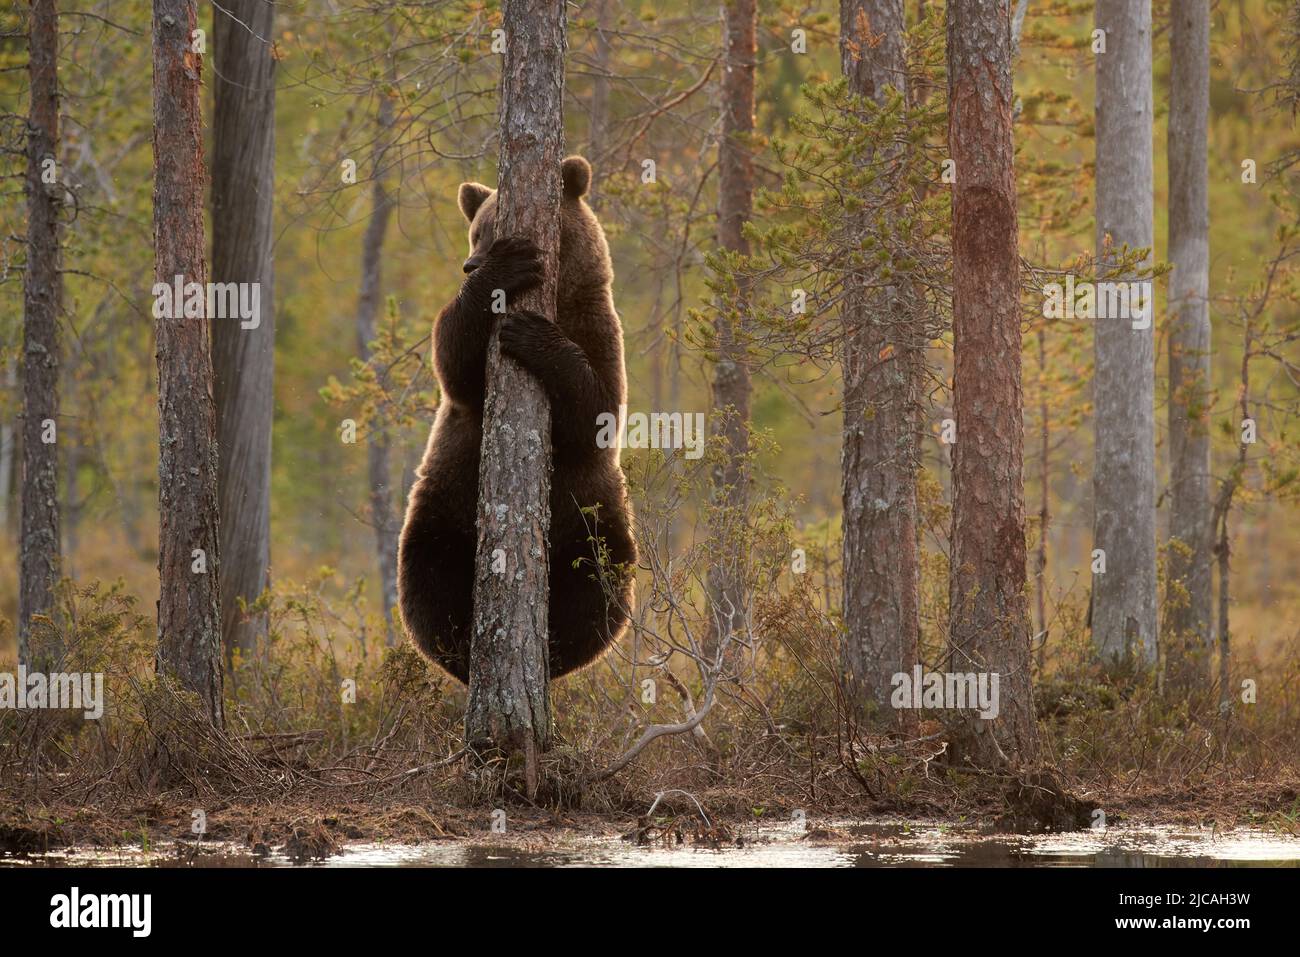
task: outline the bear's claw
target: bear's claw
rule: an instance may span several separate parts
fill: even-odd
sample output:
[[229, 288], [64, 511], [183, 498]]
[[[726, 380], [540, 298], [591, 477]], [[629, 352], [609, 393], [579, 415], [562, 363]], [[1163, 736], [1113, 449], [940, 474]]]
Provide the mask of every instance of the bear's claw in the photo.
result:
[[521, 237], [500, 237], [494, 241], [487, 254], [484, 271], [495, 289], [503, 289], [508, 297], [538, 286], [542, 281], [544, 269], [539, 249], [531, 240]]
[[513, 311], [503, 317], [500, 332], [500, 343], [503, 352], [510, 357], [521, 361], [536, 357], [536, 351], [544, 346], [550, 322], [542, 315], [529, 311]]

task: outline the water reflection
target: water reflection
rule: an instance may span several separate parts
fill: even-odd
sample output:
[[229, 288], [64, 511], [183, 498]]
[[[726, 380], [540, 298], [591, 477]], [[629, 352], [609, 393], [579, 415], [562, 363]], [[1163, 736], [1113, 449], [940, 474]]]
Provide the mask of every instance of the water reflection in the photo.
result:
[[[354, 844], [341, 854], [309, 866], [340, 867], [445, 867], [449, 868], [635, 866], [712, 867], [1045, 867], [1171, 868], [1186, 867], [1300, 867], [1300, 838], [1243, 830], [1229, 831], [1119, 828], [1048, 835], [983, 834], [936, 823], [896, 822], [822, 822], [811, 839], [803, 829], [792, 825], [746, 828], [742, 846], [716, 849], [689, 846], [638, 846], [615, 837], [558, 836], [542, 847], [520, 847], [485, 834], [481, 842], [431, 842], [419, 844]], [[169, 853], [144, 853], [134, 849], [68, 851], [20, 858], [0, 856], [0, 866], [150, 866], [163, 867], [296, 866], [280, 853], [254, 857], [241, 846], [179, 847]]]

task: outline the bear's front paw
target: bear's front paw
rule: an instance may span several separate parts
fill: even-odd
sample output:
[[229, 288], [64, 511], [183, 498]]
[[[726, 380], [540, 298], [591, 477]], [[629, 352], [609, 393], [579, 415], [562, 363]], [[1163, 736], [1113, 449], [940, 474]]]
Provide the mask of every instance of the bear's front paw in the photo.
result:
[[507, 313], [503, 318], [500, 329], [500, 342], [502, 353], [525, 365], [540, 356], [550, 338], [551, 324], [545, 317], [535, 312], [519, 311]]
[[494, 289], [501, 288], [509, 298], [542, 284], [543, 266], [540, 250], [531, 240], [520, 237], [502, 237], [495, 240], [487, 252], [484, 274]]

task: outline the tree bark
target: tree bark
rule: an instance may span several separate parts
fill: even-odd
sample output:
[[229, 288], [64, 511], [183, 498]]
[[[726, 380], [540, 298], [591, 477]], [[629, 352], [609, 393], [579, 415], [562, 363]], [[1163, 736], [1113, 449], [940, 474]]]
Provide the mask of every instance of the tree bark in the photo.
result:
[[[551, 410], [541, 386], [522, 367], [500, 354], [499, 323], [494, 322], [488, 349], [486, 395], [479, 479], [479, 506], [466, 737], [471, 746], [524, 752], [529, 791], [537, 787], [537, 755], [548, 748], [551, 734], [548, 658], [548, 544], [550, 520]], [[505, 49], [500, 105], [500, 150], [497, 236], [527, 236], [539, 246], [545, 273], [542, 286], [521, 296], [517, 309], [535, 311], [555, 321], [560, 205], [562, 194], [564, 58], [567, 46], [565, 8], [562, 0], [504, 0]], [[503, 550], [507, 575], [493, 572], [495, 550]]]
[[610, 113], [609, 108], [611, 52], [610, 32], [611, 28], [611, 6], [616, 0], [597, 0], [595, 13], [594, 62], [595, 75], [593, 82], [589, 132], [589, 159], [592, 165], [592, 180], [589, 188], [588, 203], [593, 210], [599, 211], [603, 203], [603, 183], [606, 172], [606, 154], [609, 148], [609, 131]]
[[[1238, 453], [1234, 465], [1219, 485], [1211, 519], [1212, 534], [1217, 536], [1214, 552], [1217, 562], [1218, 584], [1218, 684], [1220, 712], [1225, 721], [1231, 710], [1233, 695], [1229, 685], [1231, 671], [1230, 650], [1230, 546], [1229, 523], [1233, 501], [1238, 487], [1242, 482], [1247, 463], [1247, 445], [1243, 442], [1238, 444]], [[1250, 417], [1251, 388], [1250, 367], [1254, 335], [1251, 315], [1247, 314], [1244, 318], [1243, 342], [1240, 364], [1240, 377], [1237, 391], [1239, 415], [1242, 422]]]
[[214, 92], [212, 180], [212, 281], [259, 284], [260, 313], [256, 327], [247, 328], [237, 319], [213, 319], [211, 332], [220, 459], [218, 476], [223, 566], [221, 576], [222, 638], [227, 660], [251, 654], [266, 637], [266, 615], [241, 613], [240, 600], [252, 604], [270, 581], [270, 502], [275, 322], [273, 295], [272, 223], [275, 180], [275, 63], [270, 42], [274, 27], [274, 5], [263, 0], [230, 0], [214, 10]]
[[1225, 715], [1230, 712], [1232, 704], [1232, 690], [1230, 686], [1231, 665], [1230, 656], [1230, 559], [1229, 516], [1226, 509], [1220, 520], [1220, 534], [1215, 548], [1219, 585], [1218, 608], [1218, 676], [1220, 713]]
[[[7, 534], [10, 529], [11, 503], [10, 499], [13, 487], [13, 466], [16, 443], [16, 430], [8, 420], [0, 424], [0, 532]], [[18, 382], [16, 361], [11, 359], [6, 362], [4, 376], [4, 387], [6, 391], [15, 392]]]
[[[79, 475], [82, 462], [82, 450], [76, 438], [69, 434], [71, 430], [63, 429], [60, 437], [66, 446], [64, 505], [62, 517], [63, 535], [62, 565], [65, 576], [75, 579], [77, 575], [76, 556], [79, 550], [79, 534], [82, 508]], [[73, 362], [79, 358], [74, 347]]]
[[[212, 360], [206, 319], [187, 317], [177, 308], [176, 318], [158, 317], [156, 324], [159, 389], [159, 575], [157, 670], [196, 695], [212, 723], [223, 724], [217, 470]], [[203, 188], [205, 174], [202, 148], [201, 55], [192, 49], [192, 32], [197, 26], [196, 0], [153, 0], [154, 237], [156, 282], [170, 287], [177, 276], [206, 288]]]
[[1037, 331], [1038, 366], [1042, 381], [1039, 406], [1040, 426], [1039, 482], [1040, 488], [1039, 524], [1040, 528], [1036, 567], [1036, 604], [1039, 633], [1037, 666], [1040, 674], [1045, 666], [1048, 629], [1046, 603], [1048, 557], [1048, 537], [1050, 525], [1050, 431], [1046, 384], [1046, 363], [1045, 330], [1041, 324]]
[[[360, 294], [357, 317], [358, 346], [362, 359], [368, 362], [371, 356], [370, 343], [375, 339], [382, 295], [382, 249], [394, 202], [385, 185], [385, 165], [393, 121], [391, 99], [381, 91], [379, 98], [377, 121], [380, 130], [373, 171], [371, 212], [363, 239]], [[379, 569], [384, 614], [386, 647], [393, 647], [397, 641], [391, 612], [397, 605], [397, 553], [400, 524], [394, 512], [390, 459], [391, 446], [386, 422], [373, 422], [367, 437], [369, 495]]]
[[59, 415], [60, 312], [63, 305], [59, 222], [62, 188], [58, 181], [44, 183], [42, 173], [53, 173], [59, 137], [58, 54], [58, 16], [56, 0], [33, 0], [29, 28], [29, 67], [31, 95], [27, 145], [27, 261], [24, 277], [24, 360], [22, 490], [18, 640], [19, 661], [27, 664], [34, 649], [29, 647], [32, 615], [49, 615], [61, 564], [56, 442], [54, 433]]
[[[714, 441], [720, 441], [724, 454], [711, 473], [715, 511], [712, 530], [717, 555], [707, 575], [710, 613], [709, 649], [714, 652], [734, 634], [747, 631], [748, 599], [744, 590], [747, 555], [744, 530], [747, 497], [751, 381], [743, 333], [748, 290], [742, 287], [736, 304], [742, 328], [737, 330], [728, 303], [716, 304], [714, 326], [718, 352], [712, 387]], [[752, 216], [754, 177], [750, 138], [754, 130], [754, 77], [756, 54], [756, 0], [723, 0], [723, 71], [720, 91], [722, 127], [718, 158], [719, 178], [718, 239], [721, 249], [747, 257], [750, 248], [742, 229]]]
[[[916, 490], [917, 450], [915, 428], [918, 354], [908, 321], [916, 312], [899, 298], [907, 293], [898, 286], [873, 295], [864, 275], [848, 281], [843, 306], [845, 337], [843, 359], [844, 401], [841, 471], [843, 514], [843, 615], [846, 632], [842, 654], [843, 666], [859, 703], [889, 717], [892, 675], [910, 672], [919, 659], [919, 577]], [[892, 87], [907, 97], [904, 7], [902, 0], [841, 0], [841, 65], [852, 92], [884, 105]], [[860, 243], [874, 226], [864, 220], [856, 224], [851, 242]], [[879, 154], [863, 158], [863, 163], [897, 161]]]
[[1220, 510], [1216, 517], [1218, 532], [1214, 553], [1217, 564], [1218, 586], [1217, 629], [1218, 655], [1218, 688], [1220, 713], [1225, 716], [1230, 712], [1232, 704], [1230, 648], [1230, 547], [1229, 524], [1231, 503], [1235, 490], [1236, 477], [1226, 479], [1221, 493]]
[[950, 750], [954, 757], [984, 766], [1036, 760], [1038, 741], [1032, 697], [1026, 579], [1018, 232], [1012, 125], [1011, 45], [1008, 0], [948, 0], [947, 13], [950, 154], [956, 165], [953, 211], [954, 407], [958, 432], [953, 449], [953, 518], [950, 567], [950, 671], [998, 673], [1000, 681], [999, 715], [984, 721], [973, 711], [964, 711]]
[[1166, 631], [1169, 638], [1166, 655], [1166, 689], [1182, 693], [1202, 692], [1209, 687], [1213, 637], [1213, 546], [1209, 431], [1211, 331], [1208, 304], [1209, 242], [1208, 182], [1209, 55], [1210, 16], [1208, 0], [1187, 0], [1172, 6], [1170, 104], [1168, 135], [1169, 200], [1168, 243], [1173, 270], [1170, 280], [1169, 379], [1170, 479], [1170, 537], [1190, 549], [1190, 555], [1171, 547], [1167, 578], [1187, 593], [1170, 601]]
[[[1095, 320], [1095, 375], [1094, 548], [1105, 551], [1105, 572], [1093, 576], [1092, 639], [1097, 656], [1112, 666], [1130, 660], [1144, 667], [1156, 661], [1157, 611], [1154, 434], [1154, 321], [1145, 329], [1133, 329], [1131, 321], [1114, 317]], [[1097, 0], [1095, 22], [1106, 34], [1106, 52], [1097, 55], [1096, 98], [1096, 241], [1100, 281], [1128, 281], [1128, 277], [1102, 275], [1125, 244], [1134, 250], [1153, 246], [1152, 60], [1150, 0]]]

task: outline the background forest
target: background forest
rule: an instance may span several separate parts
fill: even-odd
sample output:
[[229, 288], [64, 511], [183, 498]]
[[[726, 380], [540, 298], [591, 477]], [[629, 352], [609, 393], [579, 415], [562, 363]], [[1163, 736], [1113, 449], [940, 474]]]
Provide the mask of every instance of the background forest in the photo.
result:
[[[610, 239], [632, 410], [711, 413], [718, 315], [742, 285], [757, 304], [740, 340], [753, 375], [750, 528], [759, 655], [752, 678], [691, 733], [666, 740], [633, 780], [747, 789], [726, 807], [847, 799], [865, 789], [873, 801], [949, 805], [928, 779], [936, 727], [924, 724], [899, 751], [854, 749], [855, 712], [834, 685], [841, 614], [843, 373], [830, 329], [838, 192], [867, 151], [905, 140], [914, 151], [890, 175], [916, 202], [871, 209], [875, 240], [902, 283], [927, 288], [918, 498], [921, 660], [936, 665], [947, 637], [951, 472], [944, 422], [952, 417], [951, 257], [943, 3], [907, 0], [909, 97], [879, 109], [843, 114], [839, 7], [828, 2], [758, 4], [752, 153], [756, 195], [748, 258], [718, 250], [721, 27], [717, 5], [589, 0], [570, 5], [564, 143], [594, 166], [592, 201]], [[283, 0], [266, 37], [274, 58], [274, 369], [268, 590], [251, 614], [267, 621], [266, 654], [239, 654], [227, 680], [228, 722], [246, 737], [224, 760], [228, 785], [251, 787], [266, 766], [364, 768], [357, 785], [389, 787], [405, 766], [439, 760], [457, 748], [462, 692], [398, 645], [392, 546], [438, 398], [428, 361], [431, 320], [459, 286], [467, 241], [455, 191], [466, 180], [497, 184], [497, 3]], [[1258, 682], [1258, 709], [1233, 707], [1245, 732], [1206, 749], [1219, 701], [1162, 700], [1156, 687], [1092, 670], [1088, 629], [1093, 541], [1093, 321], [1043, 316], [1044, 284], [1091, 273], [1094, 250], [1094, 3], [1034, 0], [1024, 5], [1014, 69], [1014, 137], [1022, 284], [1024, 471], [1033, 673], [1048, 754], [1074, 786], [1099, 792], [1200, 781], [1225, 794], [1260, 777], [1293, 782], [1300, 689], [1300, 581], [1285, 570], [1299, 562], [1300, 368], [1296, 282], [1300, 6], [1272, 0], [1219, 0], [1211, 5], [1209, 155], [1212, 487], [1230, 484], [1232, 700], [1245, 677]], [[109, 767], [130, 749], [132, 719], [148, 723], [153, 608], [158, 596], [158, 389], [153, 316], [151, 34], [149, 5], [89, 1], [59, 17], [60, 182], [66, 188], [57, 463], [64, 577], [54, 628], [90, 659], [133, 663], [109, 675], [141, 696], [111, 743], [81, 741]], [[0, 13], [0, 564], [0, 665], [17, 658], [20, 474], [27, 26], [24, 9]], [[614, 654], [555, 688], [559, 735], [598, 768], [619, 755], [650, 721], [681, 721], [705, 693], [701, 674], [677, 661], [649, 702], [640, 681], [663, 671], [632, 634]], [[639, 600], [652, 616], [664, 590], [705, 617], [701, 565], [711, 560], [708, 477], [717, 449], [698, 463], [648, 448], [623, 451], [634, 506], [664, 567], [640, 570]], [[1169, 589], [1167, 122], [1170, 93], [1169, 0], [1153, 3], [1156, 514], [1163, 622], [1180, 597]], [[205, 154], [211, 159], [213, 70], [205, 60]], [[339, 680], [357, 679], [356, 709], [337, 706]], [[212, 42], [219, 7], [201, 4], [199, 21]], [[1291, 803], [1270, 790], [1268, 808], [1293, 814]], [[1243, 446], [1243, 418], [1253, 418], [1258, 439]], [[232, 183], [229, 194], [265, 190], [267, 183]], [[1249, 366], [1248, 416], [1241, 409], [1243, 366]], [[840, 769], [822, 785], [817, 763]], [[794, 290], [808, 303], [790, 317]]]

